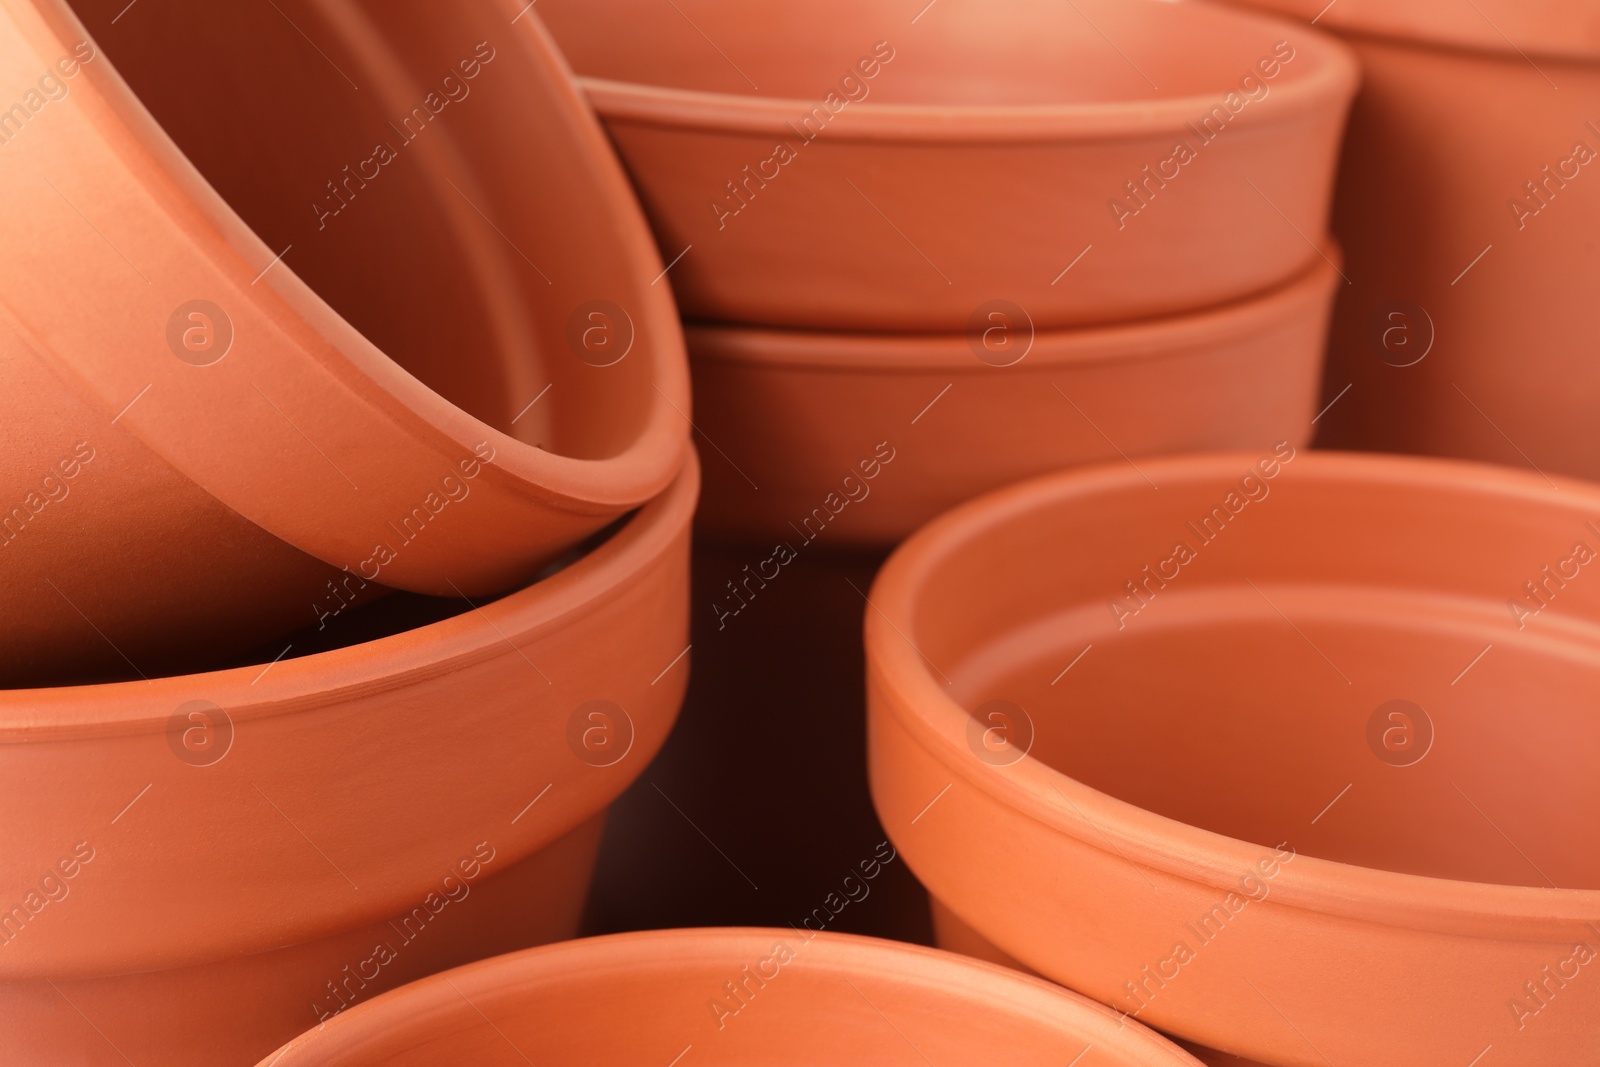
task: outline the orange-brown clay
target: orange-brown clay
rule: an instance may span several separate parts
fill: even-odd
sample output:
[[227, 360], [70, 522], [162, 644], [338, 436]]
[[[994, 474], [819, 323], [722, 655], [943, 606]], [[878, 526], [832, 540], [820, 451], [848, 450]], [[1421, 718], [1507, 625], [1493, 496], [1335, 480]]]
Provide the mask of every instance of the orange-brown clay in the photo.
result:
[[14, 219], [0, 257], [0, 359], [20, 387], [0, 391], [0, 414], [14, 437], [0, 480], [7, 681], [46, 682], [104, 669], [151, 674], [203, 664], [246, 643], [314, 620], [310, 603], [339, 567], [363, 582], [443, 595], [495, 593], [525, 581], [553, 554], [664, 488], [679, 465], [687, 431], [687, 377], [675, 315], [648, 232], [610, 147], [537, 19], [507, 0], [440, 5], [304, 0], [257, 6], [8, 0], [0, 17], [0, 101], [19, 101], [0, 137], [0, 190]]
[[[1363, 89], [1352, 110], [1335, 207], [1334, 228], [1346, 249], [1350, 288], [1341, 295], [1330, 352], [1326, 400], [1351, 387], [1326, 418], [1319, 442], [1330, 446], [1465, 457], [1600, 479], [1600, 422], [1593, 417], [1593, 398], [1600, 389], [1600, 367], [1591, 356], [1599, 323], [1600, 252], [1591, 237], [1600, 227], [1600, 112], [1600, 5], [1593, 2], [1339, 0], [1317, 24], [1347, 31], [1365, 70]], [[1274, 0], [1266, 5], [1312, 17], [1322, 3]]]
[[1278, 1066], [1461, 1067], [1492, 1045], [1496, 1062], [1531, 1066], [1587, 1062], [1600, 1038], [1600, 843], [1591, 813], [1600, 799], [1589, 764], [1600, 734], [1592, 709], [1600, 683], [1600, 489], [1472, 464], [1301, 451], [1286, 444], [1274, 450], [1121, 463], [1024, 482], [957, 509], [909, 539], [879, 573], [866, 616], [871, 774], [876, 805], [894, 844], [941, 905], [940, 936], [972, 952], [999, 953], [1152, 1025], [1208, 1047]]
[[805, 543], [891, 545], [942, 511], [1000, 485], [1055, 469], [1118, 458], [1190, 450], [1268, 447], [1281, 439], [1303, 444], [1312, 434], [1328, 313], [1338, 277], [1335, 267], [1319, 258], [1302, 276], [1267, 295], [1204, 312], [1121, 326], [1036, 332], [1004, 313], [981, 329], [957, 336], [830, 334], [701, 325], [687, 330], [697, 391], [697, 424], [717, 450], [706, 450], [706, 491], [699, 521], [705, 532], [724, 537], [779, 541], [798, 551]]
[[867, 938], [782, 928], [665, 930], [603, 937], [507, 955], [425, 979], [353, 1010], [290, 1043], [261, 1067], [420, 1067], [448, 1062], [490, 1066], [588, 1067], [593, 1064], [671, 1064], [677, 1058], [710, 1065], [759, 1064], [784, 1067], [821, 1063], [930, 1063], [942, 1065], [992, 1062], [997, 1048], [1017, 1067], [1193, 1067], [1196, 1061], [1168, 1041], [1088, 1000], [1039, 980], [927, 948]]
[[[536, 940], [573, 936], [604, 808], [648, 763], [675, 719], [687, 675], [688, 535], [699, 480], [692, 458], [671, 489], [589, 554], [532, 586], [443, 621], [351, 647], [209, 674], [87, 687], [9, 691], [0, 698], [0, 810], [15, 814], [0, 830], [0, 883], [9, 894], [0, 909], [0, 1057], [30, 1063], [119, 1061], [112, 1045], [137, 1062], [188, 1065], [250, 1062], [342, 1005], [439, 966]], [[426, 952], [410, 951], [405, 918], [420, 907], [455, 924], [426, 932]], [[458, 887], [479, 880], [487, 900], [481, 910]], [[405, 966], [370, 960], [385, 941]], [[348, 987], [345, 964], [366, 983]]]
[[1200, 3], [1014, 0], [1001, 13], [983, 0], [944, 0], [919, 14], [896, 5], [830, 0], [783, 9], [718, 0], [544, 0], [539, 9], [587, 87], [640, 192], [665, 258], [686, 316], [731, 322], [833, 329], [961, 330], [992, 300], [1018, 304], [1040, 328], [1128, 319], [1218, 304], [1276, 285], [1318, 258], [1310, 241], [1324, 233], [1338, 142], [1357, 70], [1346, 48], [1312, 29]]

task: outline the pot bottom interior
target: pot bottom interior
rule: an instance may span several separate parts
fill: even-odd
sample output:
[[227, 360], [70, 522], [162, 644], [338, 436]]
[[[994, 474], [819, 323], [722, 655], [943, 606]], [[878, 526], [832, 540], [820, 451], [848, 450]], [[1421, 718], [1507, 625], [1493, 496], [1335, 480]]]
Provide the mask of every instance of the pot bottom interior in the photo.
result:
[[942, 663], [956, 697], [989, 732], [973, 731], [993, 763], [1015, 757], [1019, 746], [1061, 773], [1126, 802], [1197, 827], [1265, 846], [1286, 843], [1303, 854], [1378, 869], [1469, 881], [1572, 889], [1600, 887], [1600, 829], [1589, 815], [1600, 807], [1600, 781], [1583, 763], [1600, 742], [1600, 626], [1552, 616], [1514, 621], [1503, 600], [1471, 599], [1394, 588], [1242, 583], [1163, 590], [1107, 636], [1105, 603], [1081, 605], [1001, 633], [957, 664]]

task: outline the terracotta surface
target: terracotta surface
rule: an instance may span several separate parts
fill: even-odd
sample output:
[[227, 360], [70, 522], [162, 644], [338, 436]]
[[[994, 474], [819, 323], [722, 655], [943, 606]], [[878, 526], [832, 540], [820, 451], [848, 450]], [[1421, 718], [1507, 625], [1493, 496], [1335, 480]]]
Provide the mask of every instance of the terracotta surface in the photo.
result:
[[1365, 71], [1363, 88], [1352, 111], [1334, 214], [1334, 229], [1345, 247], [1351, 287], [1340, 295], [1324, 401], [1351, 387], [1324, 422], [1320, 443], [1340, 447], [1467, 457], [1600, 479], [1600, 424], [1591, 416], [1600, 373], [1591, 353], [1600, 315], [1592, 295], [1600, 284], [1600, 253], [1591, 236], [1600, 226], [1600, 183], [1589, 173], [1600, 154], [1600, 118], [1591, 105], [1600, 93], [1600, 5], [1593, 3], [1374, 3], [1340, 0], [1319, 23], [1349, 30]]
[[1347, 49], [1312, 29], [1201, 4], [1031, 0], [1007, 3], [1003, 19], [985, 0], [943, 0], [918, 14], [904, 5], [828, 0], [783, 9], [719, 0], [545, 0], [539, 10], [575, 66], [630, 171], [668, 261], [683, 253], [670, 275], [686, 315], [720, 321], [830, 329], [960, 330], [994, 300], [1020, 305], [1039, 327], [1130, 319], [1211, 305], [1271, 287], [1317, 259], [1311, 240], [1325, 231], [1338, 139], [1358, 75]]
[[[692, 460], [672, 488], [588, 555], [526, 589], [430, 625], [334, 651], [202, 675], [88, 687], [10, 691], [0, 696], [0, 810], [27, 815], [0, 828], [0, 883], [11, 894], [0, 907], [0, 1018], [30, 1017], [48, 983], [95, 998], [106, 1015], [85, 1012], [111, 1043], [152, 1048], [151, 1063], [247, 1062], [292, 1035], [323, 988], [328, 955], [344, 952], [354, 931], [383, 922], [452, 887], [443, 881], [486, 846], [495, 852], [491, 877], [569, 838], [567, 873], [537, 877], [525, 929], [567, 934], [592, 861], [597, 815], [646, 765], [672, 726], [687, 678], [687, 549], [698, 478]], [[77, 1028], [29, 1032], [32, 1042], [62, 1042], [35, 1062], [61, 1062], [83, 1037]], [[161, 1009], [199, 984], [211, 987], [183, 1028]], [[522, 933], [485, 914], [482, 944], [494, 952]], [[459, 945], [438, 947], [441, 963], [462, 958]], [[91, 860], [70, 863], [81, 845]]]
[[[321, 0], [250, 6], [8, 0], [0, 17], [0, 100], [21, 102], [0, 131], [0, 188], [15, 217], [0, 254], [0, 370], [20, 387], [0, 391], [8, 447], [0, 481], [8, 683], [45, 682], [106, 670], [150, 674], [186, 668], [312, 619], [311, 603], [340, 566], [368, 582], [441, 595], [494, 593], [526, 581], [553, 554], [664, 488], [678, 467], [688, 425], [687, 376], [675, 314], [650, 237], [613, 154], [539, 22], [508, 0], [380, 5]], [[94, 456], [79, 478], [60, 464], [87, 451]]]
[[431, 897], [420, 891], [404, 912], [309, 942], [260, 954], [132, 975], [0, 984], [0, 1048], [9, 1063], [123, 1067], [129, 1062], [179, 1067], [224, 1067], [247, 1064], [293, 1035], [396, 986], [465, 962], [576, 936], [603, 817], [597, 817], [502, 872], [491, 874], [506, 858], [498, 853], [469, 881], [455, 868], [453, 881], [443, 881], [459, 859], [477, 863], [473, 845], [443, 867]]
[[292, 1067], [433, 1065], [440, 1063], [574, 1065], [672, 1062], [675, 1057], [711, 1064], [902, 1063], [991, 1063], [995, 1048], [1004, 1048], [1006, 1063], [1057, 1067], [1078, 1057], [1080, 1067], [1195, 1064], [1193, 1058], [1137, 1024], [1125, 1024], [1112, 1011], [1043, 982], [934, 950], [853, 936], [802, 933], [781, 928], [654, 931], [574, 942], [487, 960], [412, 984], [301, 1036], [263, 1064]]
[[1600, 1038], [1600, 985], [1586, 980], [1600, 937], [1596, 778], [1586, 771], [1600, 735], [1591, 709], [1600, 687], [1600, 590], [1585, 570], [1600, 554], [1600, 488], [1478, 465], [1302, 451], [1275, 450], [1122, 463], [1023, 483], [957, 509], [911, 538], [880, 571], [866, 616], [871, 777], [879, 814], [905, 861], [962, 926], [1028, 967], [1188, 1040], [1281, 1067], [1462, 1067], [1491, 1046], [1499, 1064], [1586, 1063]]
[[688, 333], [696, 383], [698, 427], [716, 449], [705, 449], [706, 491], [699, 526], [713, 535], [778, 541], [776, 564], [811, 543], [891, 545], [946, 509], [1000, 485], [1066, 466], [1176, 451], [1269, 447], [1278, 440], [1310, 440], [1330, 304], [1339, 279], [1335, 267], [1319, 258], [1305, 274], [1268, 295], [1205, 312], [1116, 327], [1035, 333], [1012, 324], [958, 336], [871, 336], [695, 326]]
[[1386, 36], [1428, 43], [1515, 54], [1519, 52], [1587, 59], [1600, 58], [1600, 2], [1593, 0], [1347, 0], [1329, 6], [1325, 0], [1242, 0], [1255, 7], [1316, 22], [1322, 28]]

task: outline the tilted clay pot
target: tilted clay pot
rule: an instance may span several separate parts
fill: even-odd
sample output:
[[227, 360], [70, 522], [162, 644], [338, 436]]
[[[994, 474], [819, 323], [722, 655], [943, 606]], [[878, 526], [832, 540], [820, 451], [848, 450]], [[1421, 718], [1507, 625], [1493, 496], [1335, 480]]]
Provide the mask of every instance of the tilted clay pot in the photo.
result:
[[[1599, 323], [1600, 252], [1592, 238], [1600, 224], [1600, 133], [1600, 4], [1590, 0], [1476, 0], [1472, 3], [1340, 0], [1317, 23], [1347, 32], [1367, 73], [1350, 118], [1333, 223], [1346, 251], [1351, 285], [1338, 302], [1325, 391], [1327, 401], [1349, 388], [1327, 417], [1319, 442], [1338, 447], [1460, 456], [1600, 480], [1600, 426], [1594, 418], [1592, 397], [1600, 390], [1600, 370], [1591, 355]], [[1265, 5], [1313, 17], [1321, 3], [1273, 0]]]
[[1122, 326], [1037, 332], [1003, 315], [982, 330], [956, 336], [833, 334], [692, 325], [688, 332], [697, 396], [697, 424], [710, 442], [701, 528], [717, 536], [778, 541], [781, 562], [810, 543], [890, 545], [953, 505], [1009, 482], [1068, 466], [1175, 451], [1268, 448], [1280, 439], [1302, 444], [1311, 438], [1332, 291], [1339, 282], [1334, 266], [1319, 259], [1306, 273], [1269, 294], [1220, 308]]
[[545, 0], [538, 9], [577, 70], [637, 185], [664, 254], [685, 315], [729, 322], [828, 329], [960, 330], [998, 300], [1021, 307], [1040, 328], [1132, 319], [1226, 302], [1277, 285], [1318, 258], [1311, 241], [1325, 232], [1338, 140], [1358, 74], [1347, 49], [1311, 29], [1208, 5], [1116, 0], [1014, 0], [999, 8], [982, 0], [943, 0], [917, 13], [901, 3], [825, 0], [786, 10], [725, 0]]
[[0, 420], [9, 430], [0, 477], [0, 638], [6, 649], [0, 679], [12, 685], [190, 669], [310, 621], [330, 579], [444, 595], [496, 593], [528, 580], [548, 558], [666, 487], [680, 463], [687, 432], [687, 374], [675, 314], [647, 228], [602, 132], [538, 21], [509, 0], [447, 5], [305, 0], [255, 6], [8, 0], [0, 8], [0, 102], [20, 101], [0, 121], [0, 191], [16, 221], [0, 244]]
[[688, 537], [698, 478], [692, 459], [671, 488], [588, 554], [535, 585], [431, 625], [307, 657], [154, 682], [7, 692], [0, 701], [0, 862], [0, 1062], [195, 1065], [249, 1063], [325, 1016], [414, 976], [477, 956], [574, 935], [605, 807], [650, 761], [676, 716], [687, 673]]
[[1463, 1067], [1492, 1046], [1492, 1062], [1529, 1066], [1588, 1062], [1600, 1032], [1600, 841], [1593, 818], [1600, 786], [1589, 770], [1600, 738], [1600, 577], [1600, 488], [1473, 464], [1297, 451], [1287, 445], [1263, 452], [1167, 458], [1061, 474], [1008, 488], [955, 510], [908, 540], [879, 573], [866, 614], [871, 775], [875, 802], [895, 846], [936, 898], [944, 943], [1003, 955], [1151, 1025], [1202, 1045], [1276, 1066]]
[[416, 982], [348, 1013], [288, 1044], [262, 1067], [417, 1067], [442, 1063], [563, 1067], [598, 1064], [696, 1062], [710, 1065], [923, 1062], [945, 1065], [991, 1062], [998, 1047], [1007, 1063], [1028, 1067], [1074, 1063], [1082, 1067], [1190, 1067], [1197, 1062], [1173, 1044], [1105, 1008], [1047, 983], [932, 949], [875, 939], [788, 929], [709, 929], [653, 931], [596, 938], [502, 956]]

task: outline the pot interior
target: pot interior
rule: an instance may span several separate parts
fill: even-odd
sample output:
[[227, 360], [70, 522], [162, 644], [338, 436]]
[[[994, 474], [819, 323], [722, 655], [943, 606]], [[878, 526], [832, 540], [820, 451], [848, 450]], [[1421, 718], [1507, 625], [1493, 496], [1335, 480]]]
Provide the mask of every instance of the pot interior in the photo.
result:
[[614, 456], [632, 442], [650, 404], [649, 368], [643, 356], [603, 370], [574, 356], [568, 338], [570, 318], [586, 300], [633, 302], [617, 290], [639, 269], [612, 239], [617, 226], [591, 180], [596, 161], [542, 81], [537, 58], [492, 0], [442, 4], [364, 0], [274, 0], [270, 3], [221, 4], [190, 0], [72, 0], [71, 6], [142, 103], [229, 205], [289, 268], [379, 349], [440, 395], [494, 428], [552, 452], [583, 458]]
[[[839, 110], [868, 101], [898, 105], [1035, 106], [1153, 100], [1196, 95], [1218, 97], [1246, 89], [1261, 100], [1286, 81], [1302, 79], [1327, 62], [1324, 52], [1294, 26], [1208, 5], [1147, 0], [1008, 0], [1004, 19], [996, 17], [990, 0], [936, 0], [919, 14], [920, 0], [826, 0], [800, 5], [767, 5], [714, 0], [544, 0], [539, 10], [578, 72], [586, 76], [679, 89], [803, 100]], [[1291, 62], [1272, 62], [1273, 77], [1263, 79], [1258, 60], [1273, 60], [1273, 46], [1287, 36], [1296, 39]]]
[[1159, 490], [1131, 471], [1068, 497], [1064, 490], [988, 515], [978, 531], [935, 561], [919, 588], [912, 641], [951, 682], [951, 693], [982, 725], [989, 759], [1002, 763], [1020, 745], [1048, 766], [1125, 802], [1228, 837], [1371, 868], [1479, 882], [1572, 889], [1600, 888], [1600, 779], [1590, 773], [1600, 740], [1600, 498], [1472, 484], [1479, 472], [1442, 467], [1402, 476], [1382, 464], [1302, 454], [1286, 463], [1275, 457], [1150, 472]]

